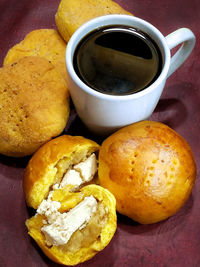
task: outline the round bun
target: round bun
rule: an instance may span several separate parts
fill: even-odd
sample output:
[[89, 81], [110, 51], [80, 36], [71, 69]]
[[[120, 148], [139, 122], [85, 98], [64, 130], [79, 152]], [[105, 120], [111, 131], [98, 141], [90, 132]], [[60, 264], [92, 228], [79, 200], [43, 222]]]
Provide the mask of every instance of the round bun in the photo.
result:
[[[66, 265], [76, 265], [89, 259], [102, 250], [108, 245], [114, 235], [117, 226], [116, 205], [115, 197], [106, 189], [95, 184], [91, 184], [93, 180], [85, 183], [80, 186], [75, 186], [72, 182], [76, 177], [72, 176], [71, 183], [62, 184], [66, 174], [73, 170], [77, 166], [86, 166], [82, 169], [86, 172], [91, 165], [85, 164], [99, 149], [99, 145], [91, 140], [78, 136], [63, 135], [52, 140], [41, 147], [33, 156], [29, 162], [24, 175], [23, 186], [27, 204], [37, 210], [35, 215], [26, 221], [26, 225], [29, 234], [36, 242], [45, 254], [48, 257], [55, 262]], [[85, 177], [82, 172], [82, 178]]]
[[69, 116], [69, 97], [66, 82], [54, 66], [47, 59], [38, 57], [25, 57], [10, 65], [6, 65], [0, 69], [0, 81], [1, 79], [0, 89], [0, 153], [8, 156], [19, 157], [29, 155], [33, 153], [43, 144], [61, 133], [65, 127]]
[[22, 41], [11, 48], [4, 59], [3, 65], [11, 64], [17, 61], [17, 60], [26, 56], [36, 56], [43, 57], [50, 61], [58, 70], [62, 75], [65, 80], [67, 76], [67, 73], [65, 63], [65, 55], [66, 43], [59, 34], [57, 30], [53, 29], [40, 29], [29, 32]]
[[99, 181], [101, 185], [111, 191], [117, 199], [117, 211], [125, 215], [142, 224], [148, 224], [158, 222], [165, 219], [174, 214], [181, 208], [190, 195], [196, 178], [196, 167], [192, 152], [190, 147], [182, 137], [169, 127], [159, 122], [147, 121], [142, 121], [123, 128], [110, 136], [104, 141], [100, 149], [99, 156]]
[[25, 170], [23, 181], [23, 188], [27, 204], [29, 206], [37, 209], [40, 204], [48, 195], [50, 190], [53, 185], [60, 182], [63, 177], [64, 173], [72, 166], [86, 159], [90, 155], [95, 152], [99, 150], [99, 145], [93, 141], [80, 136], [75, 136], [63, 135], [50, 141], [45, 144], [33, 155], [28, 164]]
[[[78, 204], [85, 197], [93, 196], [99, 202], [99, 207], [93, 219], [82, 229], [75, 232], [67, 244], [56, 246], [57, 245], [47, 246], [44, 236], [40, 229], [44, 226], [44, 217], [38, 214], [26, 221], [26, 227], [27, 225], [29, 235], [35, 240], [47, 257], [48, 257], [55, 262], [66, 265], [75, 265], [90, 259], [96, 254], [107, 246], [111, 240], [116, 230], [117, 225], [116, 208], [116, 201], [113, 195], [107, 190], [97, 185], [86, 185], [79, 192], [71, 193], [71, 196], [66, 190], [66, 188], [55, 190], [52, 199], [61, 203], [61, 207], [59, 211], [62, 213], [67, 212]], [[64, 202], [68, 202], [67, 209]]]

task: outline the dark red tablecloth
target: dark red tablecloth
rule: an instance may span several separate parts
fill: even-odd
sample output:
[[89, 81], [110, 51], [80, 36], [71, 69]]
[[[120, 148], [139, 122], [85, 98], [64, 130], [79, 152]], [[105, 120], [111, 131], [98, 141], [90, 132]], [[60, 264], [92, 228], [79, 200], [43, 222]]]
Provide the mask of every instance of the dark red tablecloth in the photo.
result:
[[[143, 267], [200, 267], [200, 184], [198, 171], [196, 183], [191, 196], [185, 205], [178, 213], [167, 220], [156, 224], [143, 226], [119, 214], [117, 231], [110, 244], [101, 252], [89, 261], [80, 265], [91, 267], [101, 266], [122, 267], [126, 266]], [[198, 170], [200, 165], [200, 87], [200, 0], [153, 0], [117, 0], [122, 6], [137, 16], [147, 20], [158, 28], [165, 36], [180, 27], [189, 27], [197, 37], [197, 43], [191, 56], [183, 66], [168, 79], [161, 99], [151, 119], [163, 122], [170, 126], [183, 136], [191, 146], [194, 153]], [[28, 236], [24, 223], [30, 212], [26, 207], [22, 189], [22, 178], [24, 169], [29, 159], [16, 159], [0, 156], [0, 267], [30, 267], [59, 266], [45, 257], [32, 239]], [[0, 0], [0, 65], [8, 49], [18, 42], [22, 40], [29, 31], [40, 28], [56, 28], [54, 17], [59, 3], [59, 0]], [[68, 134], [85, 136], [101, 142], [102, 140], [86, 131], [72, 107], [70, 120], [65, 130]]]

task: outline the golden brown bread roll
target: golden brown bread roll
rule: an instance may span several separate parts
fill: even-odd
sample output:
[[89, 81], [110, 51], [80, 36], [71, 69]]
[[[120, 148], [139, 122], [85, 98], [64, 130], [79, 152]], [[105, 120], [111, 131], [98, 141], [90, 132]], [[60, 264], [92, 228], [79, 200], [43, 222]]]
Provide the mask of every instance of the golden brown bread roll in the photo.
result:
[[[75, 265], [91, 258], [97, 253], [106, 247], [111, 240], [116, 230], [117, 225], [116, 210], [116, 201], [113, 195], [106, 189], [94, 184], [88, 184], [92, 180], [87, 180], [88, 174], [95, 175], [96, 167], [94, 171], [88, 170], [94, 167], [91, 158], [99, 149], [99, 145], [88, 139], [78, 136], [71, 136], [63, 135], [43, 145], [34, 155], [30, 161], [26, 169], [23, 182], [25, 196], [28, 205], [37, 209], [35, 216], [25, 221], [29, 235], [34, 239], [46, 255], [52, 260], [58, 263], [68, 265]], [[80, 184], [74, 183], [77, 178], [74, 171], [70, 180], [63, 184], [67, 173], [75, 170], [80, 173], [84, 183]]]
[[59, 31], [65, 41], [68, 42], [73, 33], [83, 24], [93, 18], [105, 15], [112, 14], [123, 14], [132, 15], [131, 13], [123, 9], [120, 5], [115, 2], [111, 0], [72, 0], [74, 1], [68, 0], [61, 0], [55, 18], [56, 24]]
[[65, 61], [65, 54], [66, 44], [56, 29], [38, 29], [28, 33], [22, 41], [11, 48], [7, 53], [3, 63], [4, 65], [13, 63], [19, 59], [26, 56], [36, 56], [43, 57], [50, 61], [56, 67], [65, 80], [67, 74], [66, 70]]
[[99, 151], [99, 145], [93, 141], [80, 136], [75, 136], [63, 135], [50, 141], [38, 149], [29, 162], [25, 170], [23, 182], [23, 187], [27, 203], [27, 205], [36, 209], [37, 209], [40, 204], [48, 195], [51, 189], [55, 184], [60, 183], [65, 173], [75, 165], [86, 159], [93, 153]]
[[99, 181], [101, 185], [111, 191], [117, 199], [117, 209], [120, 213], [125, 215], [140, 223], [145, 224], [154, 223], [163, 220], [176, 213], [183, 205], [190, 195], [196, 178], [196, 167], [192, 152], [190, 147], [182, 137], [169, 127], [159, 122], [147, 121], [143, 121], [126, 127], [118, 131], [106, 139], [101, 146], [99, 154]]
[[38, 57], [25, 57], [10, 65], [6, 65], [0, 69], [0, 119], [0, 153], [5, 155], [17, 157], [29, 155], [33, 153], [43, 144], [61, 133], [66, 125], [69, 115], [69, 96], [66, 82], [54, 66], [47, 59]]

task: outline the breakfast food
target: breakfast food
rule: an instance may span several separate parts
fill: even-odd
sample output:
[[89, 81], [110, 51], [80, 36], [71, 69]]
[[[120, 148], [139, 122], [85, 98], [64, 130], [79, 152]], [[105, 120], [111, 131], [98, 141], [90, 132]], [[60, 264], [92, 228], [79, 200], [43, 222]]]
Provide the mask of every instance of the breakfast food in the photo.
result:
[[196, 174], [196, 167], [191, 148], [181, 136], [169, 127], [162, 123], [150, 121], [142, 121], [123, 128], [108, 137], [103, 143], [100, 149], [99, 156], [99, 180], [100, 184], [114, 194], [116, 198], [118, 212], [125, 215], [142, 224], [148, 224], [158, 222], [165, 219], [174, 214], [180, 209], [189, 197], [195, 182]]
[[50, 61], [59, 71], [66, 80], [65, 52], [66, 46], [65, 42], [60, 35], [57, 30], [53, 29], [40, 29], [29, 32], [22, 41], [11, 48], [8, 52], [4, 60], [4, 65], [13, 63], [19, 59], [26, 56], [36, 56], [43, 57]]
[[133, 15], [125, 10], [119, 5], [115, 2], [111, 0], [72, 0], [74, 1], [66, 0], [61, 0], [55, 18], [56, 24], [59, 31], [62, 36], [66, 42], [68, 42], [73, 33], [83, 24], [89, 20], [96, 17], [109, 14], [122, 14]]
[[[116, 230], [116, 217], [115, 198], [109, 191], [97, 185], [88, 185], [83, 187], [79, 192], [72, 193], [72, 200], [70, 203], [70, 199], [64, 188], [55, 190], [51, 199], [49, 199], [38, 207], [36, 215], [26, 221], [29, 235], [34, 239], [46, 255], [52, 260], [58, 263], [68, 265], [75, 265], [91, 258], [100, 251], [106, 247], [111, 240]], [[65, 201], [68, 202], [68, 208], [65, 207]], [[76, 204], [73, 198], [77, 199]]]
[[116, 201], [113, 195], [107, 190], [95, 184], [90, 184], [94, 181], [97, 170], [97, 159], [96, 154], [99, 148], [98, 144], [84, 137], [76, 136], [63, 135], [52, 140], [41, 147], [32, 157], [25, 171], [23, 185], [26, 200], [28, 205], [36, 209], [36, 215], [26, 221], [29, 235], [34, 239], [46, 255], [52, 260], [58, 263], [68, 265], [75, 265], [91, 258], [98, 252], [105, 248], [111, 240], [116, 230]]
[[69, 97], [66, 82], [54, 66], [47, 59], [38, 57], [25, 57], [10, 65], [6, 65], [0, 69], [0, 118], [0, 153], [8, 156], [19, 157], [29, 155], [35, 152], [40, 146], [61, 133], [66, 125], [69, 115]]
[[25, 170], [23, 182], [23, 187], [27, 204], [31, 207], [37, 209], [40, 204], [48, 195], [51, 188], [56, 186], [58, 187], [62, 187], [68, 184], [72, 184], [75, 186], [80, 186], [84, 182], [88, 182], [92, 180], [97, 170], [96, 154], [99, 149], [99, 145], [93, 141], [80, 136], [75, 136], [63, 135], [50, 141], [41, 147], [32, 157]]

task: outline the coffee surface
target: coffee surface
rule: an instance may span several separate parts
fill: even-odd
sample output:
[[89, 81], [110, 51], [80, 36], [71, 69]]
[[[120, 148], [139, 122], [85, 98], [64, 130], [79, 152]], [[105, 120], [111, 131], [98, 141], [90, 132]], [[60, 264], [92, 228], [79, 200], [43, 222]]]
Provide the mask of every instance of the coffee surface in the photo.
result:
[[154, 82], [161, 72], [162, 61], [160, 52], [157, 46], [151, 38], [144, 33], [136, 29], [123, 26], [109, 26], [93, 31], [81, 40], [75, 51], [74, 58], [74, 67], [76, 72], [80, 79], [90, 87], [99, 92], [112, 95], [125, 95], [135, 93], [144, 89]]

